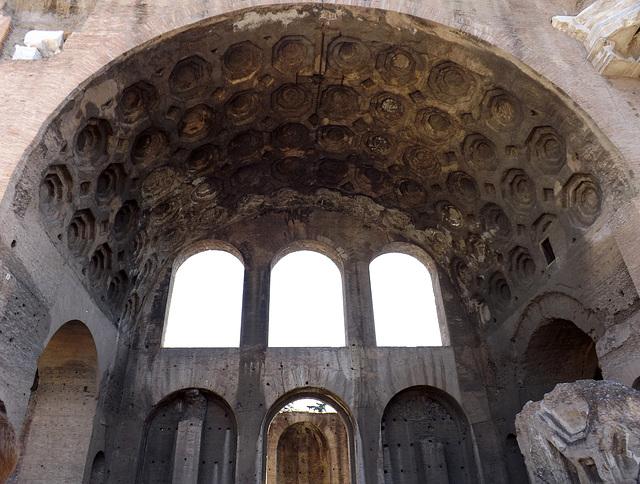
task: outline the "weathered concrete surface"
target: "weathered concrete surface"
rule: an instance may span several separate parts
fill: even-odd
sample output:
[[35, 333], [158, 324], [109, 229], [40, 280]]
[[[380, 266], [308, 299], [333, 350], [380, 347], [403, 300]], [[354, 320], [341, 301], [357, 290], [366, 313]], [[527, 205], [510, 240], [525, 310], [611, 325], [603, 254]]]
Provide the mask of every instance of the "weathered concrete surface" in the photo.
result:
[[637, 483], [640, 476], [640, 392], [615, 382], [582, 380], [574, 383], [561, 383], [540, 402], [528, 402], [516, 419], [517, 437], [527, 465], [530, 482], [535, 483], [613, 483], [628, 484]]

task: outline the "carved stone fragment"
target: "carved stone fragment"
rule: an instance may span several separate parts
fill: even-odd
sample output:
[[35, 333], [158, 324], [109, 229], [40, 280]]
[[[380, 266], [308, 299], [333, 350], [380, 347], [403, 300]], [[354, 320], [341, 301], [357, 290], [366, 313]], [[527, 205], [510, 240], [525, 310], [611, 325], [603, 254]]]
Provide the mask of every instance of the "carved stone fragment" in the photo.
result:
[[576, 16], [554, 16], [551, 23], [554, 27], [583, 42], [588, 51], [588, 58], [602, 75], [614, 77], [640, 77], [640, 38], [638, 31], [640, 24], [640, 3], [630, 0], [598, 0], [584, 10]]
[[581, 380], [576, 382], [560, 384], [541, 401], [527, 403], [522, 411], [516, 418], [517, 439], [526, 462], [530, 481], [534, 483], [592, 483], [613, 482], [621, 484], [638, 482], [640, 458], [640, 393], [616, 382], [606, 381]]

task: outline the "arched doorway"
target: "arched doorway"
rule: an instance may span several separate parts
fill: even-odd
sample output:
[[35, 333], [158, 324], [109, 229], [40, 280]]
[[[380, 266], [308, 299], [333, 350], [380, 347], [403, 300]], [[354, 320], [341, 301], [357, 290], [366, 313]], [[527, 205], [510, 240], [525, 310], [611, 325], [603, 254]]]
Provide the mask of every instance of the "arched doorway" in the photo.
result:
[[267, 427], [265, 452], [266, 456], [265, 474], [267, 484], [347, 484], [353, 482], [352, 456], [353, 452], [353, 436], [352, 424], [344, 405], [320, 390], [301, 389], [277, 402], [270, 413], [271, 417]]

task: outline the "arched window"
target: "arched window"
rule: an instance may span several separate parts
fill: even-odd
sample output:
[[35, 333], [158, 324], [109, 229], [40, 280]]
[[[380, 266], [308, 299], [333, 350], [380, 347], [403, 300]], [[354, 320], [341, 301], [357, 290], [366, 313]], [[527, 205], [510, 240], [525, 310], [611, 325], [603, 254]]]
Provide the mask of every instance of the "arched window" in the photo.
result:
[[327, 257], [317, 252], [304, 250], [288, 254], [276, 263], [271, 274], [269, 321], [269, 346], [282, 347], [336, 347], [345, 345], [344, 317], [341, 274], [335, 263]]
[[377, 346], [442, 346], [442, 340], [436, 310], [435, 297], [430, 273], [424, 264], [412, 256], [401, 253], [386, 253], [374, 259], [370, 264], [370, 273]]
[[163, 343], [164, 347], [239, 347], [244, 269], [243, 263], [234, 255], [224, 250], [206, 250], [189, 257], [177, 270], [173, 282]]

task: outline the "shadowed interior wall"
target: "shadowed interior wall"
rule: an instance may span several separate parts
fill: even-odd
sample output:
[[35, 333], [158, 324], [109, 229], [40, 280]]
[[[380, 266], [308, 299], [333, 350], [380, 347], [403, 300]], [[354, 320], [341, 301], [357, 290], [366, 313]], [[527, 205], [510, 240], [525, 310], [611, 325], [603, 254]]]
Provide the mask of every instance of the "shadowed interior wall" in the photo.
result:
[[141, 464], [136, 482], [154, 484], [182, 482], [174, 465], [175, 455], [179, 448], [181, 422], [202, 422], [201, 429], [199, 453], [199, 460], [193, 482], [202, 484], [215, 482], [222, 484], [230, 484], [234, 482], [236, 435], [235, 420], [229, 408], [217, 397], [208, 391], [193, 389], [186, 389], [171, 395], [161, 403], [152, 414], [148, 423]]
[[473, 462], [472, 440], [464, 416], [445, 400], [443, 392], [427, 387], [415, 387], [403, 391], [396, 395], [387, 406], [382, 419], [382, 434], [385, 483], [421, 484], [426, 482], [449, 483], [453, 484], [477, 482], [477, 476]]
[[62, 326], [50, 340], [38, 362], [37, 389], [35, 383], [29, 404], [25, 428], [28, 432], [20, 468], [20, 482], [51, 484], [74, 482], [82, 482], [93, 425], [98, 389], [98, 359], [92, 335], [86, 326], [78, 321], [72, 321]]

